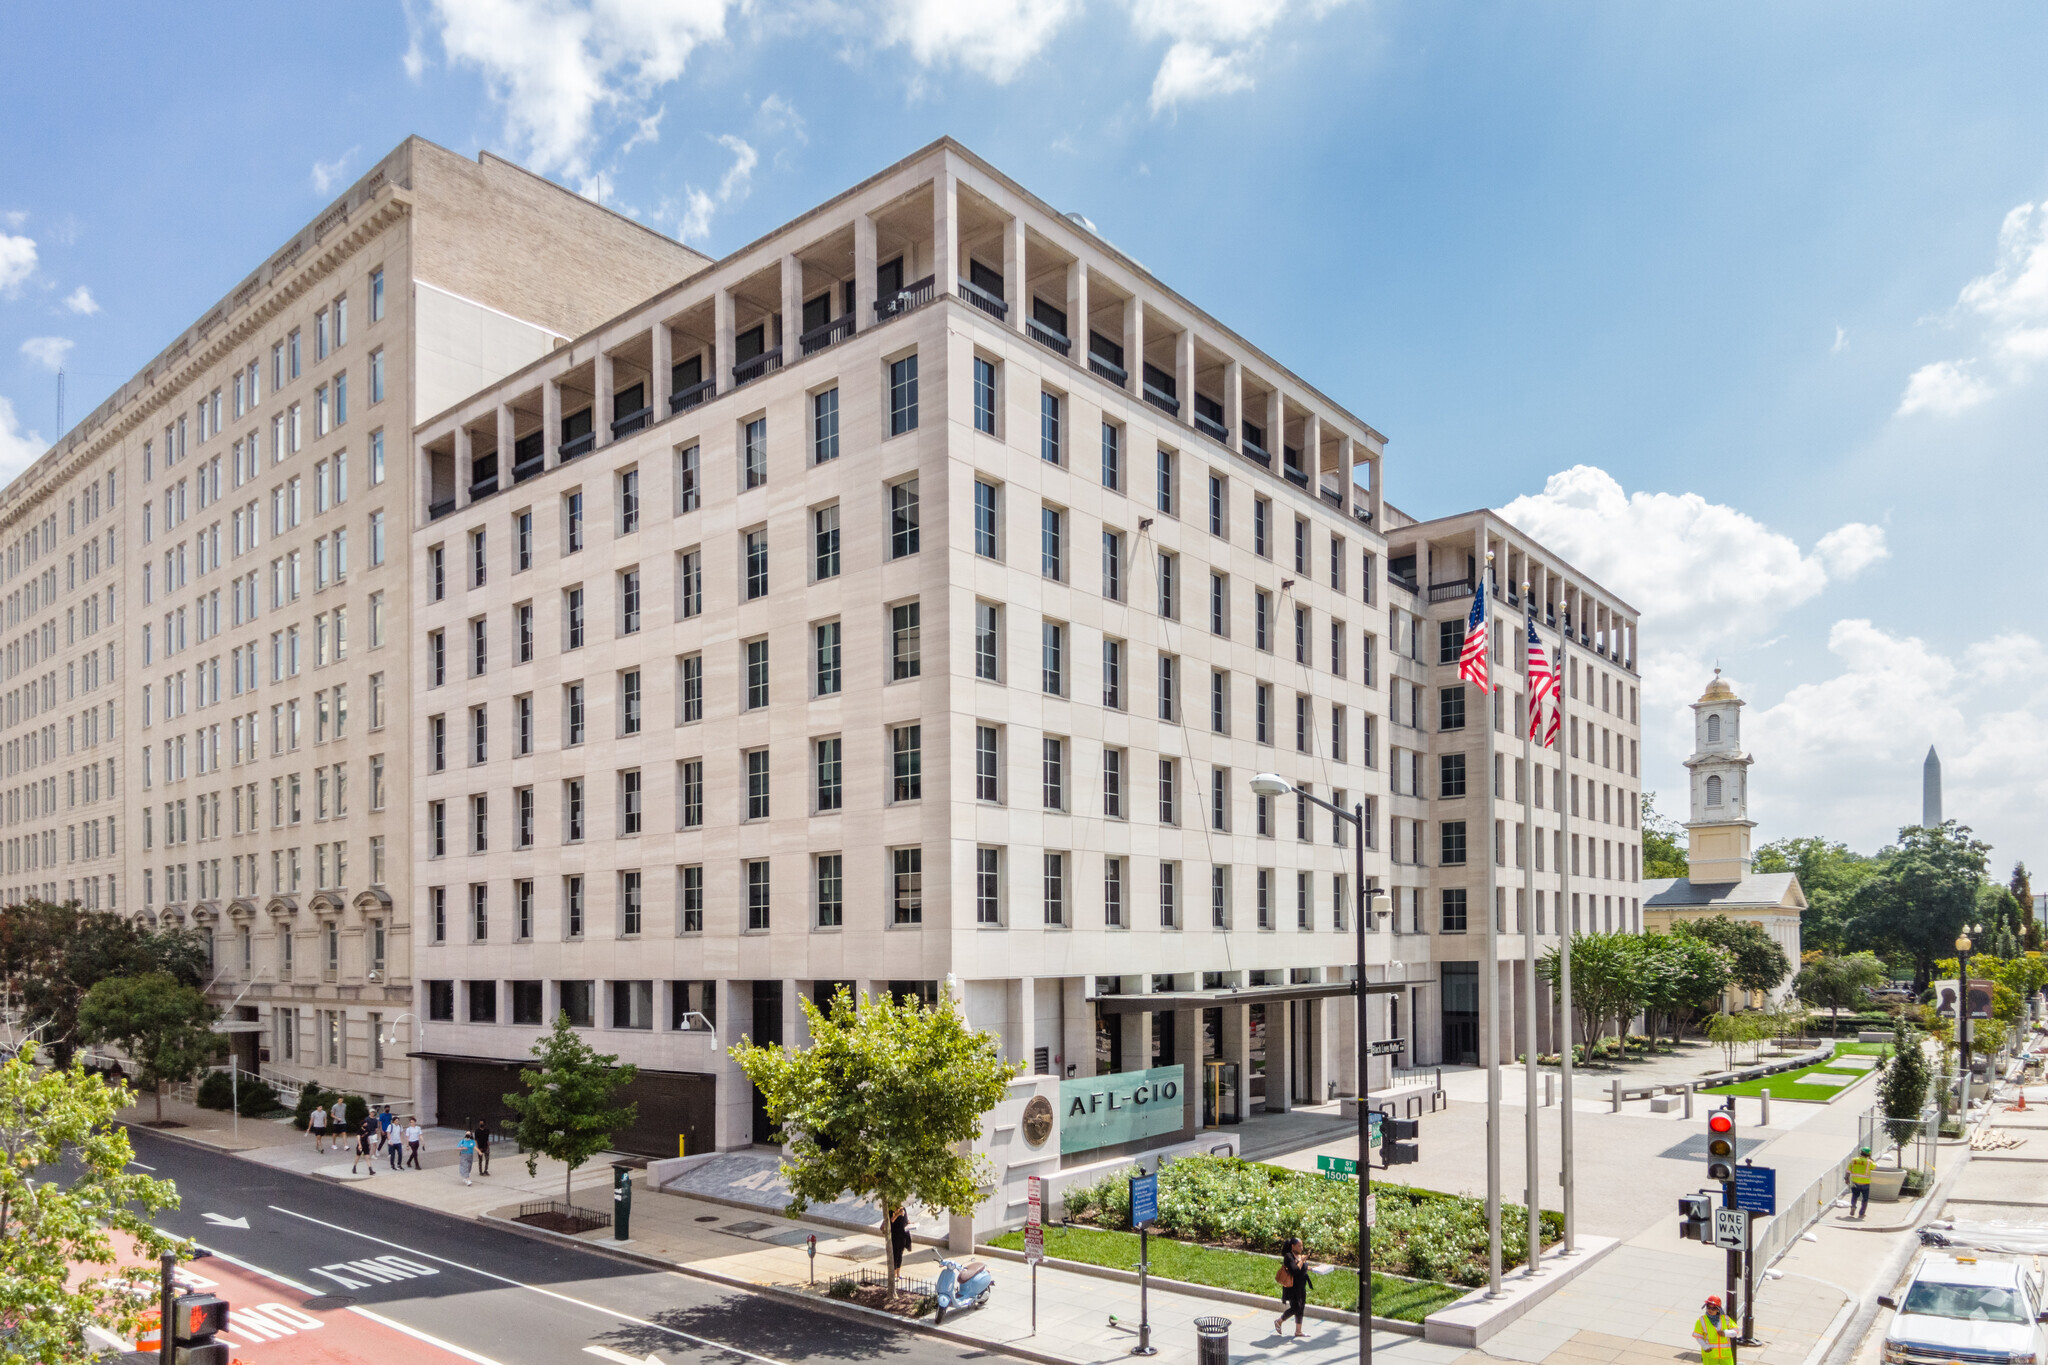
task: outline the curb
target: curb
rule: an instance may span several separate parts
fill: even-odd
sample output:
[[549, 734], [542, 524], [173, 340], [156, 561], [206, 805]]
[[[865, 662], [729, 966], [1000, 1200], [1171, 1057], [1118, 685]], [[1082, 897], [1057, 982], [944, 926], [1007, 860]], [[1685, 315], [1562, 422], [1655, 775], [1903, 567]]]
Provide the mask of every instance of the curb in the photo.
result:
[[517, 1223], [486, 1213], [475, 1216], [477, 1220], [534, 1240], [573, 1245], [637, 1265], [685, 1275], [739, 1291], [761, 1294], [787, 1302], [852, 1320], [883, 1324], [982, 1350], [991, 1350], [1047, 1365], [1077, 1365], [1069, 1358], [953, 1331], [912, 1318], [775, 1285], [766, 1285], [641, 1253], [628, 1251]]
[[[1244, 1306], [1264, 1307], [1280, 1304], [1278, 1298], [1155, 1276], [1147, 1276], [1151, 1284], [1201, 1297]], [[1055, 1269], [1133, 1285], [1140, 1281], [1136, 1272], [1047, 1256], [1042, 1263]], [[1376, 1316], [1372, 1319], [1374, 1329], [1420, 1338], [1425, 1331], [1422, 1324]], [[1360, 1319], [1356, 1312], [1309, 1304], [1306, 1310], [1309, 1315], [1344, 1325], [1357, 1326]], [[975, 1255], [1021, 1264], [1026, 1262], [1022, 1252], [977, 1243]]]

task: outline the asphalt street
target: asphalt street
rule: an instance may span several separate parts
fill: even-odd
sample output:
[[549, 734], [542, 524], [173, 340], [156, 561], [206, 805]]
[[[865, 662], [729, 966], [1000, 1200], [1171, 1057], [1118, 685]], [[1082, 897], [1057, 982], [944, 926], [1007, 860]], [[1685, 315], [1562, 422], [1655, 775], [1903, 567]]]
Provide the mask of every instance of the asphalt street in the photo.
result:
[[587, 1365], [594, 1360], [749, 1363], [757, 1365], [823, 1360], [919, 1365], [986, 1359], [989, 1352], [811, 1310], [763, 1295], [731, 1290], [684, 1275], [646, 1269], [567, 1245], [559, 1246], [308, 1177], [188, 1146], [131, 1128], [136, 1163], [178, 1184], [183, 1207], [158, 1216], [160, 1226], [319, 1295], [339, 1295], [484, 1365]]

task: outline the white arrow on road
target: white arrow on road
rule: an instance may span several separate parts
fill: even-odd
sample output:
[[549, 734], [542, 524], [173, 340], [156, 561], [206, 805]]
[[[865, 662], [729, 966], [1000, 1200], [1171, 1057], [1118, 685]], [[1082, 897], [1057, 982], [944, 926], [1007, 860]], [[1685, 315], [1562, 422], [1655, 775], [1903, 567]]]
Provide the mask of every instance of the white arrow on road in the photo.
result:
[[659, 1358], [650, 1353], [643, 1358], [635, 1358], [607, 1347], [592, 1345], [584, 1348], [587, 1353], [618, 1365], [663, 1365]]
[[231, 1218], [212, 1212], [207, 1212], [202, 1215], [211, 1224], [215, 1226], [236, 1228], [246, 1230], [250, 1227], [246, 1217]]

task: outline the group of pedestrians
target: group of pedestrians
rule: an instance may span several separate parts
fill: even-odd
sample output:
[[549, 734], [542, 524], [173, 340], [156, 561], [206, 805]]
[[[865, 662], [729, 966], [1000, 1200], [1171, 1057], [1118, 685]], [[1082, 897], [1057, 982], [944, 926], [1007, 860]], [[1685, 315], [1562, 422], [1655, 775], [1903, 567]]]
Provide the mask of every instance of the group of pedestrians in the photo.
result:
[[[351, 1129], [347, 1121], [345, 1100], [337, 1097], [331, 1108], [316, 1106], [309, 1115], [309, 1129], [315, 1140], [316, 1152], [325, 1152], [330, 1137], [338, 1154], [346, 1141], [352, 1149], [351, 1175], [366, 1161], [369, 1175], [375, 1176], [379, 1156], [387, 1158], [390, 1170], [421, 1169], [420, 1155], [425, 1137], [417, 1116], [408, 1116], [401, 1124], [388, 1106], [382, 1106]], [[479, 1121], [464, 1133], [457, 1146], [460, 1175], [466, 1185], [473, 1184], [471, 1172], [488, 1177], [491, 1137], [488, 1121]]]

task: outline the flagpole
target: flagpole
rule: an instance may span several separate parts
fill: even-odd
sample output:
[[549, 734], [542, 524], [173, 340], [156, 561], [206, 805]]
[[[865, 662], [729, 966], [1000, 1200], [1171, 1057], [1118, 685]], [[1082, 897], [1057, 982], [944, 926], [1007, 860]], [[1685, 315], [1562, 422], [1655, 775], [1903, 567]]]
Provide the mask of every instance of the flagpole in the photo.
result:
[[1501, 1124], [1500, 1023], [1497, 896], [1498, 872], [1493, 851], [1495, 741], [1490, 666], [1494, 643], [1494, 613], [1486, 612], [1484, 594], [1492, 576], [1493, 552], [1487, 549], [1480, 567], [1481, 578], [1474, 591], [1479, 594], [1490, 682], [1481, 693], [1482, 721], [1486, 735], [1482, 787], [1488, 794], [1486, 822], [1480, 834], [1488, 843], [1483, 856], [1486, 868], [1484, 914], [1484, 969], [1482, 976], [1483, 1041], [1487, 1080], [1486, 1211], [1489, 1239], [1488, 1297], [1498, 1297], [1502, 1291], [1501, 1184]]
[[[1541, 719], [1533, 703], [1532, 672], [1527, 659], [1525, 642], [1523, 743], [1522, 822], [1523, 833], [1524, 897], [1520, 922], [1524, 946], [1525, 1110], [1525, 1191], [1527, 1223], [1527, 1276], [1532, 1279], [1540, 1274], [1541, 1235], [1537, 1074], [1540, 1049], [1537, 1027], [1537, 939], [1539, 925], [1535, 910], [1534, 849], [1536, 835], [1532, 787], [1537, 777], [1533, 759], [1532, 719]], [[1522, 582], [1522, 596], [1527, 618], [1524, 640], [1534, 638], [1534, 612], [1529, 581]]]
[[1563, 792], [1569, 785], [1566, 738], [1566, 692], [1568, 645], [1572, 617], [1560, 593], [1560, 635], [1557, 655], [1553, 662], [1553, 693], [1558, 721], [1559, 791], [1559, 839], [1555, 851], [1559, 874], [1560, 988], [1562, 1000], [1562, 1030], [1561, 1191], [1564, 1256], [1575, 1252], [1574, 1104], [1573, 1095], [1575, 1018], [1571, 985], [1571, 962], [1577, 915], [1570, 909], [1569, 808]]

